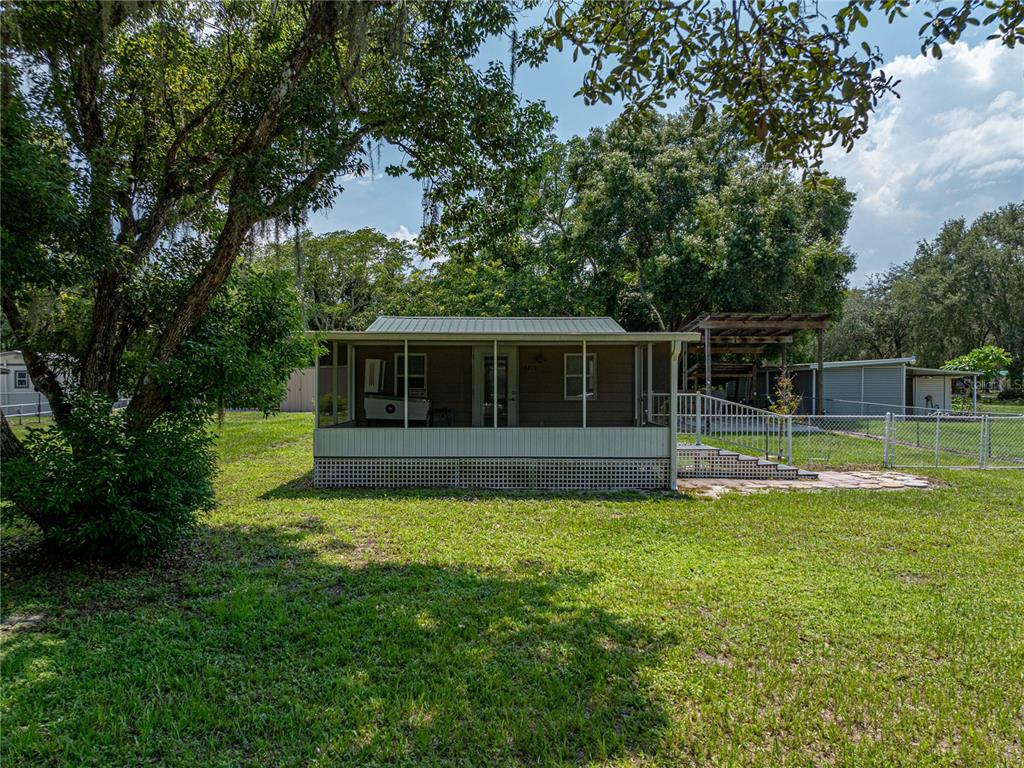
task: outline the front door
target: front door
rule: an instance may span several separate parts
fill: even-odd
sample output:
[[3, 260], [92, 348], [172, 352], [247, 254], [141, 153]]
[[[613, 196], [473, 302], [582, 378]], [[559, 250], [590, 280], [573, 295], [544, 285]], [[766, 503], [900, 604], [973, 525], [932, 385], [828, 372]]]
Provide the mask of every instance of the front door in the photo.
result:
[[495, 409], [497, 409], [498, 427], [517, 426], [517, 358], [515, 348], [499, 347], [496, 359], [492, 347], [477, 347], [474, 356], [474, 426], [491, 427], [494, 422]]

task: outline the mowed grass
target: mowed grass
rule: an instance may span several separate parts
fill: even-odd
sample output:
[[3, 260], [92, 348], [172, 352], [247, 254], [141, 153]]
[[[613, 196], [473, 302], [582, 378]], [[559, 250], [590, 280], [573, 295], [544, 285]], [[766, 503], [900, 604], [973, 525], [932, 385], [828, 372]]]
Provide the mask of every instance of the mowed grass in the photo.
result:
[[307, 415], [230, 415], [220, 437], [219, 507], [182, 551], [151, 567], [41, 569], [22, 542], [7, 535], [3, 599], [2, 764], [91, 766], [388, 765], [850, 765], [1021, 765], [1024, 744], [1024, 471], [937, 472], [944, 485], [935, 491], [786, 493], [709, 500], [661, 495], [598, 498], [320, 491], [310, 489], [311, 421]]
[[1017, 415], [1024, 414], [1024, 402], [1020, 401], [1008, 401], [986, 400], [979, 405], [979, 410], [989, 413]]

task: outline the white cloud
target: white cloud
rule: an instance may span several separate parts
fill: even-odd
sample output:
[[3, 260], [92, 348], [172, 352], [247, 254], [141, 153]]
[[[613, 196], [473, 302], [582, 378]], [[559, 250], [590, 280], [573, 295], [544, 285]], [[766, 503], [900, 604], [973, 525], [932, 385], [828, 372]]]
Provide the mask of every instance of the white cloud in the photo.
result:
[[971, 47], [966, 43], [945, 47], [942, 60], [899, 55], [881, 68], [901, 80], [899, 100], [889, 99], [873, 117], [873, 124], [851, 153], [829, 152], [824, 165], [834, 174], [845, 176], [850, 188], [858, 194], [848, 242], [861, 257], [858, 278], [912, 257], [917, 240], [933, 237], [945, 220], [962, 216], [968, 219], [1006, 202], [1024, 198], [1024, 53], [989, 41]]
[[398, 231], [396, 232], [387, 233], [387, 236], [392, 239], [412, 243], [416, 242], [418, 235], [419, 234], [411, 232], [405, 225], [400, 225]]
[[362, 186], [371, 185], [376, 180], [384, 178], [384, 173], [379, 173], [375, 174], [350, 172], [340, 176], [339, 181], [343, 183], [351, 184], [353, 183]]

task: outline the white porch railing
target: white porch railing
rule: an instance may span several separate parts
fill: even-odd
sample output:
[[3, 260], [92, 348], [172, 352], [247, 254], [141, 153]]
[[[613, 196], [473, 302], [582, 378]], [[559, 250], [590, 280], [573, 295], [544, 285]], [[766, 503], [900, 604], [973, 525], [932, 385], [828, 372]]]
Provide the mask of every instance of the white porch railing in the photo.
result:
[[[749, 454], [792, 462], [792, 418], [765, 410], [698, 393], [678, 394], [678, 413], [676, 431], [680, 441], [698, 444], [708, 443], [720, 447], [728, 447]], [[652, 397], [652, 406], [649, 420], [656, 424], [666, 424], [668, 420], [669, 394], [655, 393]]]

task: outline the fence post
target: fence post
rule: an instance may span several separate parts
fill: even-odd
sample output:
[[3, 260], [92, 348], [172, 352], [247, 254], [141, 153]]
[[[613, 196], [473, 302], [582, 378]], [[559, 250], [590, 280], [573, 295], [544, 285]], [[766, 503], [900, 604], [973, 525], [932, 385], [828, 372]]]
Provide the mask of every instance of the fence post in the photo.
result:
[[940, 438], [940, 425], [941, 413], [937, 411], [936, 414], [935, 437], [934, 445], [935, 463], [936, 468], [940, 466], [939, 454]]
[[696, 444], [701, 446], [702, 442], [702, 394], [698, 392], [695, 396], [696, 432]]
[[992, 417], [986, 414], [985, 417], [985, 467], [992, 463]]
[[793, 415], [789, 414], [786, 418], [787, 430], [787, 463], [794, 466], [793, 457]]
[[978, 464], [981, 469], [985, 466], [985, 447], [986, 441], [985, 437], [986, 427], [986, 417], [982, 414], [979, 424], [979, 449]]
[[41, 423], [41, 394], [37, 392], [37, 421]]
[[884, 425], [883, 460], [883, 467], [887, 468], [890, 467], [890, 426], [892, 415], [890, 411], [885, 414]]

